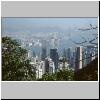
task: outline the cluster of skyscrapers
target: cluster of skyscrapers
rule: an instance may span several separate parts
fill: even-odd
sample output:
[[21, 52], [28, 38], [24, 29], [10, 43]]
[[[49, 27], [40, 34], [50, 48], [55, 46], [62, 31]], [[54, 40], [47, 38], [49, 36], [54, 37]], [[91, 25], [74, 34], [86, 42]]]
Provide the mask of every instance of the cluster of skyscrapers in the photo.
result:
[[[27, 57], [31, 59], [31, 64], [34, 65], [32, 66], [36, 68], [36, 77], [38, 78], [42, 78], [42, 75], [46, 73], [50, 73], [51, 74], [63, 69], [64, 68], [71, 69], [75, 71], [76, 71], [83, 68], [84, 67], [97, 57], [98, 49], [96, 46], [90, 45], [89, 45], [85, 47], [81, 46], [75, 47], [75, 49], [67, 48], [65, 48], [61, 51], [63, 51], [62, 55], [59, 55], [59, 53], [57, 47], [55, 45], [51, 48], [48, 51], [48, 48], [46, 40], [42, 40], [42, 44], [40, 54], [42, 55], [38, 56], [35, 52], [36, 51], [32, 51], [32, 49], [27, 51], [29, 52], [28, 53]], [[53, 42], [55, 42], [54, 39]]]

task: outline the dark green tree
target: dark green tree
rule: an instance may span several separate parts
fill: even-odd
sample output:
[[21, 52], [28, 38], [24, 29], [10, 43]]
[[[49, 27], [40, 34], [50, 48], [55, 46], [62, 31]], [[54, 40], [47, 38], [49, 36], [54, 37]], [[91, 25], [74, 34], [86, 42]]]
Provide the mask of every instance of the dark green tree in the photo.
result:
[[42, 75], [42, 79], [40, 80], [45, 81], [56, 81], [56, 74], [52, 74], [46, 73]]
[[59, 72], [57, 72], [57, 73], [56, 77], [57, 75], [57, 80], [60, 81], [73, 81], [74, 79], [74, 72], [72, 70], [66, 69], [62, 69], [64, 70], [59, 70]]
[[30, 64], [30, 60], [28, 59], [27, 58], [27, 51], [25, 49], [21, 48], [21, 47], [16, 40], [14, 40], [9, 37], [2, 37], [2, 80], [5, 81], [28, 81], [35, 80], [35, 68]]
[[64, 69], [63, 70], [59, 70], [58, 72], [51, 74], [47, 73], [43, 74], [42, 78], [38, 80], [41, 81], [73, 81], [74, 79], [74, 72], [72, 70]]

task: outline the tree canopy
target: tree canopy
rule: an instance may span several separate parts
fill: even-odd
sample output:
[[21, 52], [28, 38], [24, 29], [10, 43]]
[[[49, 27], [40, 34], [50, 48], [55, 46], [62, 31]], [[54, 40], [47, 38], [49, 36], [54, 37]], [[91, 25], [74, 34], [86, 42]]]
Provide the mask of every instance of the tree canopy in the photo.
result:
[[59, 70], [58, 72], [51, 74], [47, 73], [43, 74], [42, 78], [38, 80], [43, 81], [73, 81], [74, 79], [74, 72], [72, 70], [64, 69], [63, 70]]
[[22, 48], [21, 47], [17, 41], [12, 39], [9, 37], [2, 37], [2, 80], [5, 81], [26, 81], [35, 80], [35, 68], [30, 64], [30, 60], [29, 59], [28, 60], [26, 56], [27, 54], [27, 50], [26, 50]]

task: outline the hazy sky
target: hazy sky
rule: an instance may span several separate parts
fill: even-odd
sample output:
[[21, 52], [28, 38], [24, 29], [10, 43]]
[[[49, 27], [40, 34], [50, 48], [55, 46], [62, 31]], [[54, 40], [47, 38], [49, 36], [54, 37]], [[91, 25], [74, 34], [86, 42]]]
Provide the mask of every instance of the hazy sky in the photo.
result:
[[15, 33], [20, 32], [24, 32], [28, 33], [27, 32], [31, 33], [32, 31], [32, 33], [37, 32], [56, 32], [54, 31], [61, 32], [65, 32], [70, 26], [70, 28], [79, 27], [77, 28], [86, 27], [84, 26], [88, 27], [90, 23], [94, 25], [97, 25], [97, 18], [3, 18], [2, 20], [2, 24], [3, 30], [2, 30], [4, 33], [7, 32]]
[[29, 40], [33, 40], [34, 37], [45, 38], [47, 39], [48, 38], [55, 32], [57, 32], [58, 38], [60, 38], [64, 40], [69, 44], [69, 41], [67, 40], [71, 39], [75, 41], [79, 41], [77, 42], [83, 41], [81, 37], [83, 37], [89, 39], [89, 38], [92, 39], [93, 35], [91, 34], [97, 33], [97, 30], [83, 31], [77, 30], [80, 28], [90, 28], [90, 25], [88, 24], [92, 24], [93, 26], [97, 26], [98, 24], [98, 18], [2, 18], [2, 36], [8, 36], [21, 39], [26, 40], [24, 39]]

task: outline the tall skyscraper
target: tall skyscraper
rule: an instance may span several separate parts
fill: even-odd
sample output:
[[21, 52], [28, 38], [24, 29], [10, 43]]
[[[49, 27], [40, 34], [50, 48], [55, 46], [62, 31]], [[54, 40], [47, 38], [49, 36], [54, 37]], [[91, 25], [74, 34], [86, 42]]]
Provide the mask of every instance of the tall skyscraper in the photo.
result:
[[82, 61], [83, 65], [81, 66], [85, 67], [86, 65], [86, 47], [85, 47], [81, 50], [83, 50], [83, 56], [82, 54], [83, 58], [83, 63]]
[[49, 73], [49, 63], [48, 59], [45, 59], [45, 74], [46, 72]]
[[82, 47], [80, 46], [81, 47], [76, 47], [75, 52], [75, 69], [77, 72], [77, 70], [82, 68]]
[[67, 50], [67, 60], [70, 65], [71, 57], [71, 49], [69, 47]]
[[63, 58], [64, 56], [67, 60], [67, 51], [64, 47], [63, 54]]
[[75, 52], [74, 50], [72, 57], [72, 65], [71, 65], [74, 69], [75, 67]]
[[46, 40], [42, 40], [42, 50], [41, 59], [44, 61], [47, 55], [46, 42]]
[[50, 49], [50, 57], [54, 63], [55, 67], [55, 71], [57, 71], [58, 67], [59, 58], [58, 54], [57, 49]]

